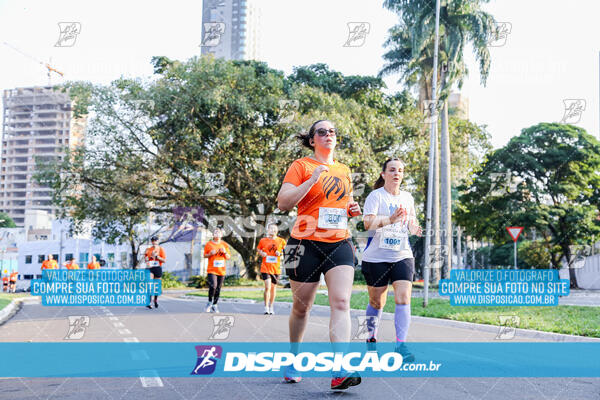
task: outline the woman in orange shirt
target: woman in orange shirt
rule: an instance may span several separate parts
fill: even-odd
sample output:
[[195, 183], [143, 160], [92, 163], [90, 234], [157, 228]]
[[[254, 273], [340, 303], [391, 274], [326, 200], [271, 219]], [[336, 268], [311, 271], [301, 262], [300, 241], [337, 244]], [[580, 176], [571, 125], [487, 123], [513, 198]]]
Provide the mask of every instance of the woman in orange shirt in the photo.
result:
[[257, 251], [262, 258], [260, 273], [265, 285], [264, 296], [264, 302], [265, 306], [264, 315], [274, 315], [273, 304], [276, 292], [276, 286], [279, 280], [281, 259], [280, 258], [283, 254], [283, 250], [286, 245], [286, 241], [282, 238], [277, 236], [278, 228], [276, 224], [272, 223], [267, 226], [268, 236], [261, 239], [257, 247]]
[[[164, 248], [159, 245], [157, 236], [153, 236], [151, 239], [151, 246], [145, 250], [145, 259], [147, 267], [150, 271], [152, 279], [161, 279], [163, 274], [162, 266], [166, 260], [166, 254]], [[158, 294], [154, 298], [154, 304], [155, 308], [158, 308]], [[152, 309], [151, 303], [146, 306], [148, 309]], [[150, 296], [150, 300], [153, 298]]]
[[[337, 130], [329, 120], [319, 120], [312, 124], [307, 134], [297, 135], [302, 144], [313, 151], [313, 155], [293, 161], [287, 172], [277, 198], [279, 210], [287, 211], [298, 205], [298, 215], [285, 251], [284, 264], [289, 277], [294, 300], [289, 320], [291, 351], [296, 355], [308, 321], [308, 316], [318, 288], [321, 274], [325, 275], [331, 312], [330, 316], [329, 335], [335, 351], [342, 351], [340, 342], [349, 342], [351, 325], [349, 307], [354, 275], [354, 250], [347, 227], [348, 217], [361, 215], [360, 206], [353, 200], [350, 170], [347, 166], [334, 160]], [[332, 378], [331, 389], [345, 389], [360, 383], [360, 378], [356, 372], [343, 371]], [[294, 383], [301, 380], [300, 374], [290, 366], [284, 374], [285, 381]]]
[[53, 255], [51, 254], [49, 254], [47, 260], [43, 261], [41, 268], [41, 270], [48, 269], [58, 269], [58, 265], [56, 261], [56, 260], [53, 259]]
[[224, 279], [226, 271], [226, 260], [230, 259], [231, 256], [228, 244], [221, 240], [222, 232], [220, 228], [216, 228], [213, 233], [213, 238], [211, 241], [207, 242], [204, 248], [204, 257], [209, 259], [207, 270], [207, 282], [209, 286], [209, 298], [205, 310], [205, 312], [219, 313], [217, 304]]

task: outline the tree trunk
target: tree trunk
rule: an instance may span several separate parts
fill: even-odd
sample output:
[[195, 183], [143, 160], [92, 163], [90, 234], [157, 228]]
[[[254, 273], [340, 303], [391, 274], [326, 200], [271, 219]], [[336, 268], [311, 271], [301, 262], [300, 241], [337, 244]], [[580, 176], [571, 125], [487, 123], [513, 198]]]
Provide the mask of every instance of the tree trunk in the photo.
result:
[[[433, 249], [435, 249], [434, 256], [435, 263], [432, 266], [430, 277], [431, 284], [437, 284], [440, 278], [440, 265], [439, 258], [442, 254], [440, 244], [440, 211], [439, 207], [440, 201], [440, 187], [439, 183], [440, 171], [440, 157], [439, 144], [435, 156], [434, 167], [433, 190], [432, 224], [433, 234], [432, 240]], [[436, 134], [438, 138], [438, 145], [439, 143], [439, 134], [436, 129]]]
[[568, 264], [567, 264], [569, 272], [570, 288], [579, 288], [576, 273], [575, 268], [573, 268], [573, 264], [575, 260], [575, 258], [571, 253], [571, 251], [570, 246], [566, 245], [562, 245], [564, 246], [560, 246], [563, 248], [563, 252]]
[[445, 252], [441, 254], [443, 258], [442, 265], [441, 275], [443, 279], [448, 279], [450, 271], [452, 267], [452, 252], [453, 248], [452, 243], [451, 202], [451, 173], [450, 150], [448, 124], [448, 101], [444, 100], [441, 118], [441, 139], [440, 144], [441, 166], [440, 170], [441, 202], [441, 235], [442, 233], [441, 244]]

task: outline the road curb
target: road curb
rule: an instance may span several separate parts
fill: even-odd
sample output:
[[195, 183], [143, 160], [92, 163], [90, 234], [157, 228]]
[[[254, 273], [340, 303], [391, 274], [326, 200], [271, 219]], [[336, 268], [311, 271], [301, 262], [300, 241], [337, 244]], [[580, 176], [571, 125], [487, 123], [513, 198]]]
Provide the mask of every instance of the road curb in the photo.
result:
[[9, 320], [19, 311], [22, 306], [22, 301], [18, 299], [15, 299], [0, 311], [0, 326], [2, 325]]

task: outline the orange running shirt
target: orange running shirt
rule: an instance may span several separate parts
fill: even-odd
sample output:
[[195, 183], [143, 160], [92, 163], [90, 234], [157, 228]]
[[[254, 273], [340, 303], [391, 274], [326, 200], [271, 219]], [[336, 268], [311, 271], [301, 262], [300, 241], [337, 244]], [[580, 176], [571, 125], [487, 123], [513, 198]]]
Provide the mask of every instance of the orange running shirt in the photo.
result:
[[[281, 273], [280, 268], [281, 260], [281, 256], [276, 256], [276, 251], [282, 253], [286, 245], [286, 241], [282, 238], [276, 236], [274, 239], [267, 237], [261, 239], [258, 244], [257, 249], [266, 252], [268, 257], [262, 257], [262, 262], [260, 272], [263, 273], [278, 275]], [[267, 262], [267, 259], [271, 260], [269, 257], [275, 257], [276, 262]]]
[[320, 165], [326, 165], [330, 170], [321, 174], [318, 181], [298, 204], [298, 215], [292, 231], [291, 236], [297, 239], [305, 239], [326, 242], [336, 242], [350, 237], [350, 233], [344, 223], [348, 217], [348, 205], [352, 189], [350, 170], [346, 165], [335, 161], [333, 165], [323, 164], [308, 157], [305, 157], [294, 161], [286, 173], [283, 183], [289, 183], [298, 186], [310, 179], [315, 169]]
[[58, 265], [56, 261], [57, 260], [44, 260], [41, 267], [42, 270], [47, 269], [58, 269]]
[[74, 263], [68, 263], [66, 264], [66, 268], [70, 270], [75, 269], [79, 269], [79, 265], [73, 262]]
[[218, 244], [211, 240], [207, 242], [204, 248], [204, 256], [214, 250], [221, 251], [220, 253], [210, 256], [207, 269], [207, 273], [209, 273], [220, 276], [224, 276], [226, 272], [226, 258], [223, 253], [230, 255], [230, 252], [228, 244], [221, 240]]
[[100, 263], [98, 262], [89, 262], [87, 266], [88, 269], [100, 269]]
[[16, 282], [18, 279], [18, 272], [12, 272], [10, 275], [10, 281], [12, 282]]
[[[164, 262], [154, 258], [152, 255], [154, 248], [155, 247], [151, 246], [145, 251], [145, 260], [150, 262], [154, 261], [158, 261], [160, 267], [161, 266], [162, 266]], [[166, 260], [166, 254], [164, 249], [160, 246], [158, 246], [158, 256]], [[152, 263], [149, 265], [152, 266]]]

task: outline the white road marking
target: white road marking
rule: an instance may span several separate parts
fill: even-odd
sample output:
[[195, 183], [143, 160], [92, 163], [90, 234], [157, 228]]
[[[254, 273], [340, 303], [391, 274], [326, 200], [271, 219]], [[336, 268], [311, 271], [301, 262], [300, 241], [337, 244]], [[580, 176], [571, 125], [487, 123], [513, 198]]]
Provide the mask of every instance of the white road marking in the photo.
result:
[[116, 328], [123, 328], [126, 326], [123, 323], [119, 322], [113, 322], [113, 326]]
[[130, 335], [132, 332], [130, 330], [126, 329], [120, 329], [118, 330], [119, 334], [124, 335]]
[[143, 387], [162, 387], [164, 386], [156, 370], [143, 370], [145, 371], [140, 371], [140, 380]]
[[140, 340], [135, 337], [126, 337], [128, 338], [123, 338], [123, 341], [126, 342], [132, 343], [133, 342], [140, 342], [138, 341]]

